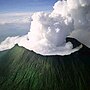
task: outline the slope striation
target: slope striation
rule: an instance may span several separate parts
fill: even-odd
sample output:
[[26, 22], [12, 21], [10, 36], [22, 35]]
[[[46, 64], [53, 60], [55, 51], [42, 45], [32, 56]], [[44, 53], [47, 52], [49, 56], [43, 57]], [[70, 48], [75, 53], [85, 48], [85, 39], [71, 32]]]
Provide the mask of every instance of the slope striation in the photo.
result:
[[[83, 48], [79, 50], [80, 51], [74, 53], [70, 55], [64, 56], [54, 55], [56, 56], [44, 56], [34, 53], [36, 52], [30, 51], [22, 47], [20, 47], [17, 45], [11, 49], [6, 51], [0, 52], [0, 90], [90, 90], [90, 49], [83, 45]], [[80, 44], [77, 40], [68, 38], [67, 41], [72, 41], [72, 43], [76, 44], [74, 47]]]

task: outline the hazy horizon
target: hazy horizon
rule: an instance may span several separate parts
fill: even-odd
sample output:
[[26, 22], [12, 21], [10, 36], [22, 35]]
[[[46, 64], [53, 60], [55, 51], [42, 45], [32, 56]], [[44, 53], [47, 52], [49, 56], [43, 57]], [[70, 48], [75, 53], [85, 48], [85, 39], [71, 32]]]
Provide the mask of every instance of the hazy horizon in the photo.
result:
[[30, 22], [32, 13], [40, 11], [50, 12], [53, 8], [52, 7], [57, 0], [44, 0], [46, 1], [40, 0], [0, 0], [0, 42], [4, 40], [6, 37], [11, 36], [15, 36], [19, 35], [19, 36], [27, 34], [30, 28]]

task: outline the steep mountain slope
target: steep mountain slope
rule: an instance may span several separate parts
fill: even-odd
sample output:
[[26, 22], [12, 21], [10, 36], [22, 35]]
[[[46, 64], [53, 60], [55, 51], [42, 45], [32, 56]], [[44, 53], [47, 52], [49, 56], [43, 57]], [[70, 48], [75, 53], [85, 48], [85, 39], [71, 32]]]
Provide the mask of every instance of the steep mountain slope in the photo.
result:
[[[43, 56], [35, 53], [35, 52], [27, 50], [24, 48], [17, 45], [15, 47], [10, 50], [5, 51], [1, 52], [0, 53], [0, 90], [90, 90], [90, 49], [83, 45], [83, 48], [78, 51], [70, 55], [64, 56], [55, 55], [57, 56]], [[77, 41], [77, 40], [69, 38], [68, 37], [67, 41], [71, 41], [74, 45], [74, 47], [75, 47], [81, 44]]]

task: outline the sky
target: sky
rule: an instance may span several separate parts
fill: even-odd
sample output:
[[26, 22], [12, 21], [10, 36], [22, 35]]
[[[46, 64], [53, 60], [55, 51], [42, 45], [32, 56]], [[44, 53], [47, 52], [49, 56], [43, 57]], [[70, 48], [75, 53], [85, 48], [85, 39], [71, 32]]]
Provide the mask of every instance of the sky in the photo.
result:
[[2, 13], [15, 12], [30, 12], [43, 11], [51, 11], [52, 9], [52, 7], [57, 0], [0, 0], [0, 12]]
[[44, 12], [48, 12], [52, 11], [53, 7], [52, 7], [57, 0], [0, 0], [0, 42], [4, 40], [6, 37], [10, 36], [23, 35], [27, 33], [28, 33], [28, 32], [30, 28], [30, 23], [31, 19], [30, 19], [32, 14], [35, 12], [44, 11]]

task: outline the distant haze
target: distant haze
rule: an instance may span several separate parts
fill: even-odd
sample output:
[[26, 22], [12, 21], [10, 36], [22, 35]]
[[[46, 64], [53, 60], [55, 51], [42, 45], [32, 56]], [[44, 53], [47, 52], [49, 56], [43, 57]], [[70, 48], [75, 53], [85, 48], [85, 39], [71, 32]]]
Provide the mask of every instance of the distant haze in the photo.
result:
[[17, 35], [21, 36], [27, 34], [27, 32], [28, 32], [30, 28], [30, 24], [31, 18], [32, 13], [2, 13], [4, 14], [0, 14], [0, 42], [6, 38], [6, 37], [11, 36], [17, 36]]

